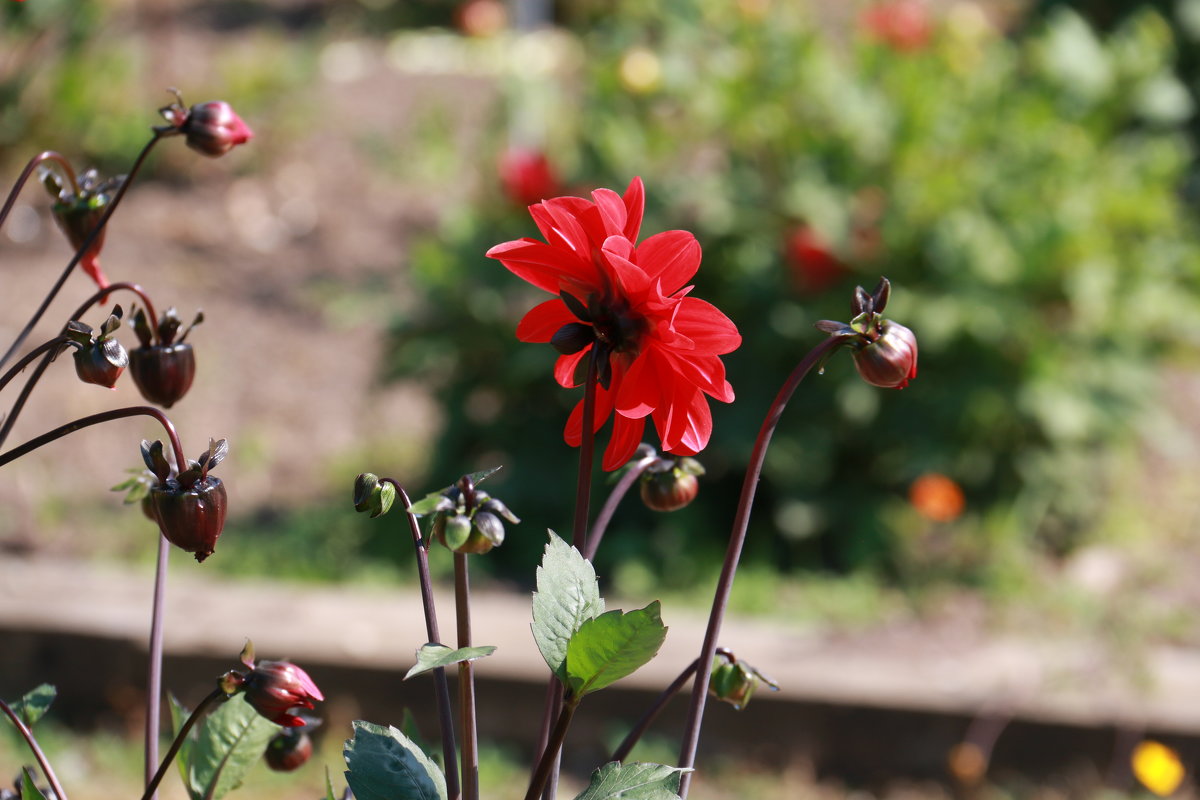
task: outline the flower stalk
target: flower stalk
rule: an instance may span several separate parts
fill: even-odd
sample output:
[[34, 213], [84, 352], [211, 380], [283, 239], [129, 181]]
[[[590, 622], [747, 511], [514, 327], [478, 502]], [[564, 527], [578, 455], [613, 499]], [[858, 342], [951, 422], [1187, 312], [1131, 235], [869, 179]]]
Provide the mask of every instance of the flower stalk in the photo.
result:
[[61, 800], [68, 800], [67, 796], [54, 771], [32, 732], [29, 728], [12, 709], [9, 705], [0, 698], [0, 709], [12, 722], [32, 752], [55, 795]]
[[71, 185], [74, 192], [78, 193], [78, 183], [73, 169], [67, 159], [55, 151], [45, 151], [30, 159], [10, 191], [4, 205], [0, 210], [0, 226], [1, 228], [15, 204], [16, 200], [25, 184], [38, 166], [47, 161], [53, 161], [63, 168], [66, 177]]
[[186, 720], [171, 745], [154, 775], [149, 780], [141, 800], [150, 800], [155, 796], [158, 787], [171, 763], [179, 752], [192, 728], [204, 713], [217, 702], [222, 702], [229, 697], [223, 689], [219, 687], [205, 697]]
[[[170, 545], [160, 530], [152, 603], [151, 625], [149, 634], [146, 715], [144, 734], [144, 774], [148, 787], [152, 779], [152, 771], [158, 760], [158, 750], [161, 713], [163, 644], [164, 637], [165, 594]], [[156, 793], [149, 796], [154, 799]]]
[[[416, 554], [419, 582], [428, 641], [441, 642], [433, 595], [428, 560], [428, 551], [420, 531], [416, 516], [406, 510], [412, 506], [412, 502], [404, 487], [392, 478], [384, 478], [380, 481], [390, 483], [396, 490], [403, 502]], [[452, 800], [456, 800], [460, 795], [457, 752], [446, 671], [444, 667], [434, 669], [435, 692], [442, 737], [443, 759], [448, 796]]]
[[543, 789], [554, 790], [549, 781], [557, 773], [559, 757], [566, 734], [580, 699], [567, 697], [563, 702], [562, 708], [543, 752], [532, 777], [530, 786], [525, 796], [525, 800], [537, 800], [540, 794], [544, 796]]
[[188, 461], [184, 453], [174, 424], [158, 409], [147, 406], [134, 406], [107, 411], [81, 418], [58, 427], [5, 452], [0, 454], [0, 468], [5, 465], [45, 445], [76, 431], [98, 424], [134, 416], [150, 416], [162, 425], [171, 443], [178, 464], [186, 465]]
[[[478, 748], [473, 661], [465, 660], [458, 664], [459, 674], [460, 714], [462, 721], [462, 745], [461, 780], [464, 800], [479, 800]], [[468, 554], [455, 552], [454, 557], [456, 609], [457, 613], [457, 646], [464, 649], [471, 646], [470, 594], [468, 564]], [[472, 503], [468, 491], [468, 506]]]
[[688, 715], [678, 766], [686, 770], [681, 779], [679, 795], [682, 800], [686, 800], [697, 751], [700, 731], [716, 647], [716, 641], [726, 612], [734, 578], [745, 541], [751, 510], [767, 449], [784, 409], [798, 385], [813, 367], [821, 363], [838, 348], [855, 338], [850, 334], [831, 335], [815, 347], [802, 359], [781, 388], [764, 419], [755, 443], [742, 487], [725, 558], [714, 596], [692, 691]]

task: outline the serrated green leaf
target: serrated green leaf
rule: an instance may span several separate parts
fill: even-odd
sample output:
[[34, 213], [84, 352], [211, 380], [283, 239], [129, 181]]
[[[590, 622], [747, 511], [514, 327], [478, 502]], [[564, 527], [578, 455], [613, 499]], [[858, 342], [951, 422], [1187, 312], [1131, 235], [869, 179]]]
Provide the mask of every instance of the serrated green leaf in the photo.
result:
[[14, 713], [24, 722], [26, 726], [32, 728], [37, 721], [41, 719], [53, 702], [56, 696], [55, 686], [44, 683], [28, 692], [10, 706]]
[[46, 800], [45, 796], [36, 785], [36, 777], [33, 771], [30, 767], [22, 767], [22, 774], [23, 778], [21, 788], [21, 800]]
[[585, 622], [569, 642], [566, 659], [566, 670], [571, 691], [577, 697], [596, 691], [631, 674], [654, 657], [665, 639], [667, 629], [661, 622], [659, 601], [655, 601], [645, 608], [625, 613], [615, 610]]
[[196, 790], [192, 800], [220, 800], [226, 793], [240, 785], [246, 773], [262, 756], [270, 740], [281, 728], [261, 716], [238, 694], [226, 701], [202, 722], [199, 735], [191, 750], [188, 784], [189, 791]]
[[496, 650], [496, 646], [475, 646], [457, 649], [452, 649], [447, 646], [435, 643], [428, 643], [416, 651], [417, 663], [404, 675], [404, 680], [433, 670], [440, 667], [450, 666], [460, 662], [473, 660], [490, 655]]
[[618, 762], [609, 762], [595, 771], [587, 789], [574, 800], [677, 800], [681, 777], [687, 770], [653, 763], [636, 763], [623, 765]]
[[[180, 773], [181, 779], [189, 794], [195, 797], [196, 793], [190, 784], [189, 777], [190, 753], [195, 740], [195, 736], [189, 736], [182, 744], [176, 758], [176, 765]], [[191, 712], [172, 694], [168, 692], [168, 703], [171, 719], [173, 735], [177, 738]]]
[[447, 795], [444, 776], [435, 763], [410, 740], [393, 726], [384, 727], [356, 719], [353, 723], [354, 737], [346, 741], [344, 755], [347, 764], [346, 779], [357, 800], [446, 800]]
[[604, 613], [604, 601], [600, 596], [594, 568], [576, 549], [557, 536], [553, 531], [549, 531], [549, 540], [541, 563], [536, 572], [537, 591], [533, 596], [533, 618], [532, 629], [535, 641], [548, 666], [561, 681], [566, 681], [566, 665], [568, 644], [584, 622]]

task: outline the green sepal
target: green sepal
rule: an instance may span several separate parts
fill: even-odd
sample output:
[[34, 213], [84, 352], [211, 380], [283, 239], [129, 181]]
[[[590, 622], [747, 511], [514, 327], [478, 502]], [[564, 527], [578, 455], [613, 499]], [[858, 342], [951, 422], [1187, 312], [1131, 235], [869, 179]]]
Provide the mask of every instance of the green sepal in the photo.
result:
[[404, 680], [441, 667], [446, 667], [460, 662], [474, 660], [491, 655], [496, 650], [496, 646], [478, 646], [456, 649], [437, 643], [427, 643], [416, 651], [417, 663], [404, 675]]

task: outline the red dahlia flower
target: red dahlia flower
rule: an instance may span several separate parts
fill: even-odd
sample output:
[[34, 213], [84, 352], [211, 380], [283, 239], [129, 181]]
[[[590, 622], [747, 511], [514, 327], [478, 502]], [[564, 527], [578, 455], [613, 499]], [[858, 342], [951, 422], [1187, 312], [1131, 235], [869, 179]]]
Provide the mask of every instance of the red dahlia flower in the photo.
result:
[[[642, 438], [646, 417], [652, 417], [665, 452], [693, 456], [707, 445], [713, 424], [705, 395], [726, 403], [735, 398], [719, 356], [736, 350], [742, 340], [733, 322], [710, 303], [687, 296], [693, 287], [686, 284], [700, 267], [701, 249], [692, 233], [680, 230], [663, 232], [636, 243], [643, 216], [644, 188], [640, 178], [634, 178], [623, 197], [608, 189], [593, 191], [592, 198], [558, 197], [533, 205], [529, 210], [547, 242], [526, 238], [497, 245], [487, 252], [519, 277], [557, 296], [531, 309], [517, 326], [518, 339], [528, 342], [551, 342], [562, 354], [555, 367], [555, 377], [563, 387], [576, 387], [576, 368], [595, 350], [598, 376], [593, 431], [614, 415], [613, 432], [602, 463], [605, 470], [616, 470], [632, 456]], [[568, 445], [579, 446], [583, 435], [583, 401], [578, 403], [563, 432]]]

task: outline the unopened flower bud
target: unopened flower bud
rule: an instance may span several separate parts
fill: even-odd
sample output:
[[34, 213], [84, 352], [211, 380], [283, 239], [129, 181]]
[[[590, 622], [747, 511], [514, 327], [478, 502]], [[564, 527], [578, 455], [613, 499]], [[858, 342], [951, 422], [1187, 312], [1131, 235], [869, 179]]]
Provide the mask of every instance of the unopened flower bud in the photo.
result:
[[246, 677], [242, 687], [247, 702], [260, 714], [269, 720], [285, 727], [296, 727], [305, 725], [305, 719], [290, 712], [302, 709], [314, 709], [313, 700], [321, 701], [325, 698], [307, 673], [299, 667], [288, 662], [260, 661]]
[[212, 101], [194, 105], [185, 110], [181, 103], [176, 103], [159, 110], [171, 124], [167, 131], [175, 129], [186, 137], [187, 146], [210, 157], [218, 157], [226, 153], [235, 146], [249, 141], [254, 134], [227, 102], [221, 101]]
[[186, 551], [194, 554], [197, 561], [201, 562], [214, 552], [217, 540], [222, 531], [227, 511], [227, 494], [222, 481], [214, 476], [208, 476], [187, 488], [180, 487], [173, 481], [152, 488], [150, 495], [155, 517], [165, 538], [173, 544]]
[[83, 382], [99, 385], [108, 388], [113, 388], [129, 362], [129, 355], [117, 339], [101, 339], [75, 351], [73, 358], [77, 375]]
[[861, 377], [870, 384], [883, 388], [903, 389], [917, 374], [918, 347], [915, 335], [906, 327], [890, 320], [883, 320], [878, 327], [878, 334], [874, 341], [854, 347], [852, 353], [854, 364]]
[[396, 487], [388, 481], [381, 481], [374, 473], [362, 473], [356, 478], [354, 490], [354, 504], [355, 510], [360, 512], [369, 511], [371, 519], [380, 516], [389, 510], [396, 496]]
[[778, 684], [745, 662], [736, 659], [728, 650], [718, 652], [715, 657], [709, 684], [709, 693], [717, 699], [732, 704], [736, 710], [742, 710], [747, 705], [759, 683], [764, 683], [773, 690], [778, 690]]
[[313, 742], [306, 729], [295, 726], [295, 728], [286, 728], [278, 734], [270, 741], [264, 754], [264, 758], [269, 768], [275, 771], [294, 771], [308, 761], [313, 751]]
[[135, 348], [129, 355], [131, 374], [144, 399], [168, 409], [186, 394], [192, 384], [195, 373], [195, 360], [192, 344], [178, 343], [171, 345], [157, 345]]
[[704, 467], [693, 458], [665, 458], [647, 468], [641, 479], [640, 494], [645, 505], [652, 510], [666, 512], [678, 510], [690, 504], [698, 494], [698, 485], [697, 476], [704, 474]]
[[[89, 170], [80, 177], [77, 186], [68, 186], [66, 181], [57, 173], [47, 170], [42, 177], [43, 183], [55, 198], [52, 213], [56, 223], [74, 250], [79, 250], [99, 222], [112, 198], [124, 178], [117, 177], [101, 181], [96, 170]], [[79, 265], [94, 281], [101, 290], [107, 288], [111, 284], [100, 268], [98, 257], [104, 244], [106, 229], [101, 229], [80, 259]]]

